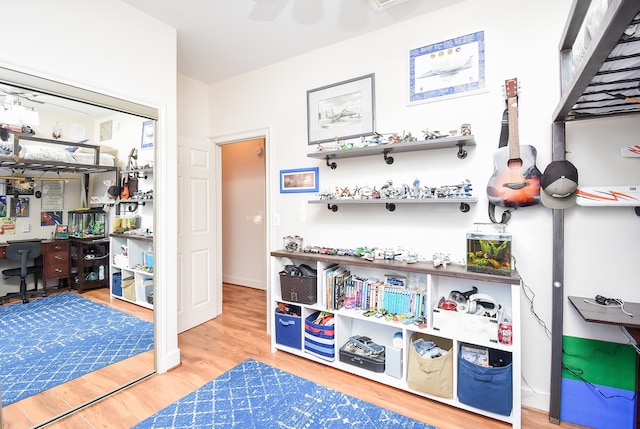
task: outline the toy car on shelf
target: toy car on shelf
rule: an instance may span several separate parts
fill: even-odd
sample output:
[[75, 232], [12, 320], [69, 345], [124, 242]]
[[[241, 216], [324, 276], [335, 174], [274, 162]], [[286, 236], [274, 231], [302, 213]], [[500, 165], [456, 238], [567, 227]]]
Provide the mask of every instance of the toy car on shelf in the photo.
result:
[[351, 343], [354, 348], [358, 348], [362, 350], [366, 353], [373, 356], [377, 356], [384, 351], [384, 347], [379, 345], [375, 343], [369, 337], [358, 335], [356, 335], [349, 338], [349, 343]]

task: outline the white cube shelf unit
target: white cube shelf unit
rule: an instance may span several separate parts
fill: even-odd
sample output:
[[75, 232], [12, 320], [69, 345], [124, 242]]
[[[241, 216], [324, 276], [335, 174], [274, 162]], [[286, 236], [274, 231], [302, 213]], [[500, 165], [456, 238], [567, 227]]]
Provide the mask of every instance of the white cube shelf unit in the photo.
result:
[[[269, 316], [272, 323], [272, 351], [284, 351], [345, 371], [446, 404], [509, 423], [515, 428], [521, 428], [521, 374], [520, 277], [514, 270], [509, 277], [468, 272], [464, 266], [435, 267], [429, 262], [408, 263], [389, 260], [370, 261], [357, 257], [331, 255], [280, 250], [271, 252], [271, 269]], [[364, 309], [358, 308], [331, 310], [324, 297], [323, 270], [335, 264], [344, 267], [352, 274], [362, 278], [385, 280], [385, 276], [403, 276], [416, 284], [425, 304], [423, 312], [426, 325], [390, 320], [384, 317], [366, 316]], [[472, 314], [438, 314], [447, 311], [438, 309], [438, 302], [453, 291], [466, 291], [477, 287], [479, 293], [490, 296], [499, 304], [500, 312], [511, 317], [512, 344], [504, 344], [498, 341], [498, 321]], [[469, 376], [461, 377], [460, 371], [466, 371], [461, 359], [463, 345], [488, 350], [491, 360], [493, 355], [503, 362], [504, 368], [489, 367], [488, 371], [503, 371], [488, 388], [495, 392], [498, 403], [484, 403], [487, 393], [484, 385], [469, 386]], [[381, 372], [354, 365], [340, 358], [340, 349], [354, 335], [366, 336], [385, 348], [386, 368]], [[420, 379], [425, 375], [416, 373], [416, 355], [412, 353], [412, 339], [433, 340], [448, 352], [449, 368], [442, 372], [445, 380]], [[312, 281], [317, 299], [315, 303], [304, 303], [293, 299], [289, 291], [283, 296], [280, 281], [280, 273], [286, 265], [298, 266], [303, 264], [318, 270], [318, 277]], [[322, 347], [326, 353], [320, 356], [308, 347], [308, 333], [305, 328], [306, 319], [320, 311], [333, 312], [333, 339], [324, 341]], [[276, 311], [276, 307], [283, 304], [297, 310], [296, 316], [285, 315]], [[434, 384], [444, 384], [444, 390], [432, 386]], [[397, 347], [400, 334], [402, 347]]]

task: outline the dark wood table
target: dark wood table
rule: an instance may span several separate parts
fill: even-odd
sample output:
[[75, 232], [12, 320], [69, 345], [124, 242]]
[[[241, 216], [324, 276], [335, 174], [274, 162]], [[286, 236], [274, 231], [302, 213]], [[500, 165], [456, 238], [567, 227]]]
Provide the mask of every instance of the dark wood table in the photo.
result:
[[[620, 326], [638, 343], [640, 343], [640, 303], [630, 302], [624, 302], [624, 313], [619, 306], [611, 306], [592, 304], [596, 301], [592, 298], [569, 296], [568, 299], [585, 321]], [[637, 370], [636, 377], [636, 392], [640, 392], [640, 359], [636, 353], [636, 366]], [[640, 422], [640, 401], [636, 401], [636, 422]]]

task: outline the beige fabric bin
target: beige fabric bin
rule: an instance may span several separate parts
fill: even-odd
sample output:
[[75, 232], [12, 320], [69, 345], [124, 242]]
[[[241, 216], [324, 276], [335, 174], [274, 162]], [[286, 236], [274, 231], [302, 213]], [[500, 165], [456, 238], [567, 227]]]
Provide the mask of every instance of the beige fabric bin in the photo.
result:
[[[453, 398], [453, 340], [420, 333], [414, 333], [411, 338], [411, 343], [409, 347], [407, 383], [413, 389], [432, 395], [445, 398]], [[412, 343], [421, 337], [426, 341], [432, 341], [443, 350], [447, 350], [448, 354], [435, 358], [424, 358], [414, 350]]]
[[122, 279], [122, 286], [123, 296], [127, 299], [132, 301], [136, 301], [135, 278], [131, 276]]

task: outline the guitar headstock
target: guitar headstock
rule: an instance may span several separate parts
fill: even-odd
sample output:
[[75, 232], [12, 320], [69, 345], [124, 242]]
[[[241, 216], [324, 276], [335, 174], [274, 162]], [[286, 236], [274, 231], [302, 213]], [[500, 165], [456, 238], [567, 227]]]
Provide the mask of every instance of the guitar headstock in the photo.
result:
[[517, 78], [513, 78], [511, 79], [505, 80], [504, 89], [506, 97], [507, 98], [514, 98], [518, 96], [518, 94], [519, 84]]

